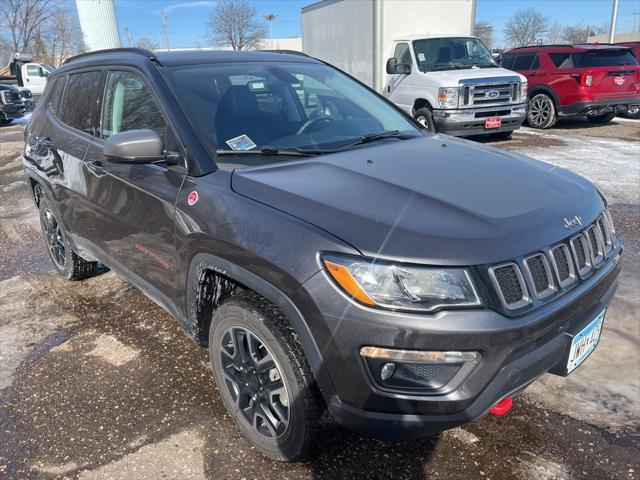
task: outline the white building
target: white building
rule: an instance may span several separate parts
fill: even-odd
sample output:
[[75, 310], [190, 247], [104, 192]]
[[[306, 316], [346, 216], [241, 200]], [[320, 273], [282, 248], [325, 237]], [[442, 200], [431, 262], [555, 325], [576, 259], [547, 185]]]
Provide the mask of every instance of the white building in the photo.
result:
[[88, 51], [92, 51], [113, 48], [119, 48], [121, 45], [114, 4], [114, 0], [76, 0], [79, 19], [85, 45]]

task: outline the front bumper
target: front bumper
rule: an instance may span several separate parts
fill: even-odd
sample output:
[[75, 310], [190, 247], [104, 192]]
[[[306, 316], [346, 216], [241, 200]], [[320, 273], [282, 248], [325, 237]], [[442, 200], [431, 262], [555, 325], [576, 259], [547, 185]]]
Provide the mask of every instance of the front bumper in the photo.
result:
[[23, 118], [25, 111], [25, 105], [22, 103], [14, 103], [12, 104], [4, 104], [0, 105], [0, 114], [4, 116], [7, 119], [12, 119]]
[[625, 112], [632, 106], [640, 104], [640, 97], [632, 97], [632, 98], [609, 100], [576, 102], [569, 105], [560, 105], [558, 111], [561, 116], [586, 115], [597, 115], [616, 112]]
[[[521, 104], [454, 110], [447, 110], [433, 109], [433, 116], [437, 131], [443, 133], [454, 136], [465, 136], [498, 133], [496, 132], [512, 131], [519, 128], [526, 117], [526, 103]], [[489, 117], [500, 117], [502, 121], [502, 126], [498, 128], [493, 128], [489, 129], [485, 128], [485, 119]]]
[[[519, 392], [545, 372], [562, 373], [562, 362], [566, 356], [570, 335], [579, 331], [611, 302], [617, 286], [621, 254], [621, 248], [612, 261], [577, 288], [521, 317], [509, 318], [489, 309], [443, 311], [430, 315], [417, 315], [378, 310], [355, 305], [333, 286], [323, 272], [308, 280], [302, 287], [315, 299], [323, 299], [318, 312], [323, 311], [322, 320], [310, 312], [304, 312], [323, 356], [323, 365], [332, 381], [334, 392], [323, 391], [328, 407], [338, 422], [347, 428], [380, 438], [400, 440], [432, 434], [463, 424], [483, 415], [502, 398]], [[434, 391], [410, 392], [390, 391], [381, 387], [372, 377], [366, 363], [359, 354], [360, 347], [368, 345], [411, 350], [462, 351], [476, 351], [481, 353], [481, 361], [463, 378]]]

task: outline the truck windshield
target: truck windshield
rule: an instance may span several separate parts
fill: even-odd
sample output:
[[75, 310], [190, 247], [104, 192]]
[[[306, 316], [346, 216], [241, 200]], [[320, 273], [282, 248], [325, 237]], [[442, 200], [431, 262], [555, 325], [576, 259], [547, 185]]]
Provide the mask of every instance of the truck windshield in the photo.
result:
[[[417, 137], [422, 134], [407, 118], [372, 92], [335, 69], [321, 64], [285, 62], [237, 62], [175, 67], [170, 70], [169, 76], [193, 126], [210, 152], [221, 151], [267, 151], [276, 153], [287, 151], [326, 151], [343, 147], [365, 137], [385, 133], [380, 139]], [[398, 135], [389, 137], [388, 133], [397, 131]]]
[[486, 46], [477, 38], [462, 37], [458, 38], [438, 38], [414, 40], [413, 47], [419, 70], [423, 72], [459, 69], [480, 68], [489, 68], [498, 66]]

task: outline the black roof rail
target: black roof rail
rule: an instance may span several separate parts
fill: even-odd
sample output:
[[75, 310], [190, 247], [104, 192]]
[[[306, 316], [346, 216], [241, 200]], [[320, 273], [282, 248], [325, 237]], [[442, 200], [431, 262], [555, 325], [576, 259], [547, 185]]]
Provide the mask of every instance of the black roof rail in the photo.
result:
[[311, 56], [301, 51], [282, 49], [262, 49], [260, 50], [255, 50], [258, 52], [262, 52], [277, 53], [286, 54], [297, 55], [312, 58]]
[[151, 61], [160, 64], [155, 54], [149, 50], [143, 48], [126, 47], [122, 48], [116, 48], [99, 50], [88, 52], [82, 53], [69, 58], [64, 61], [63, 66], [73, 61], [90, 56], [102, 54], [107, 53], [113, 53], [124, 52], [137, 54], [145, 57]]
[[537, 48], [558, 47], [567, 47], [574, 48], [574, 45], [570, 44], [544, 44], [540, 45], [532, 45], [512, 48], [511, 50], [515, 50], [531, 48]]

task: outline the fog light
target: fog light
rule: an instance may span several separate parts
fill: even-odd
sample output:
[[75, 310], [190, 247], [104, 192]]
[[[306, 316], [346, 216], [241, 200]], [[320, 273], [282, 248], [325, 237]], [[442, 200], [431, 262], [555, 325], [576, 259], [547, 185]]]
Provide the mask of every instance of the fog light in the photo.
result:
[[391, 378], [391, 377], [395, 371], [395, 367], [396, 368], [394, 363], [387, 363], [382, 367], [380, 376], [383, 381], [386, 381]]
[[446, 364], [453, 363], [457, 364], [466, 362], [477, 361], [480, 359], [480, 353], [471, 351], [426, 351], [410, 350], [392, 349], [369, 346], [365, 346], [360, 349], [360, 355], [366, 358], [379, 359], [383, 359], [406, 362], [427, 363], [444, 363]]

